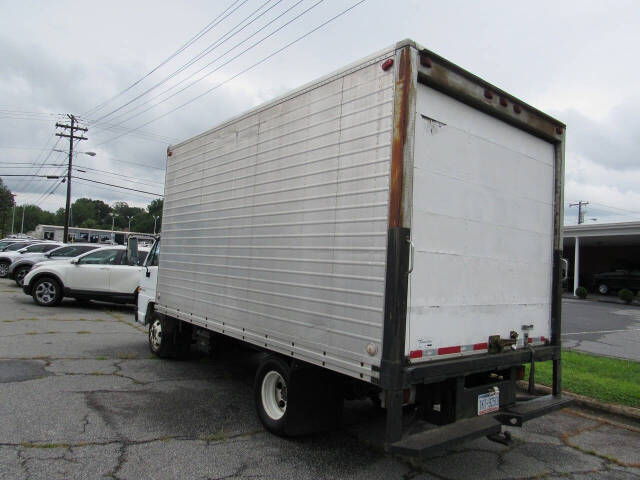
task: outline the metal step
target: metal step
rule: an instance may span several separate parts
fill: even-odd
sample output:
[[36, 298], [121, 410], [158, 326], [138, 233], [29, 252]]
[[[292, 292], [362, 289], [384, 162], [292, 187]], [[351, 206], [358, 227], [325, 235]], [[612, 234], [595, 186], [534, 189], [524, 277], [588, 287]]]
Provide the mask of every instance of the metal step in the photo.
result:
[[545, 395], [531, 400], [518, 402], [514, 405], [501, 410], [497, 417], [503, 424], [511, 426], [521, 426], [525, 422], [556, 410], [569, 406], [574, 401], [570, 398], [562, 396]]
[[457, 444], [469, 440], [484, 436], [500, 433], [501, 429], [501, 423], [493, 416], [489, 415], [460, 420], [454, 423], [408, 435], [397, 442], [394, 443], [389, 446], [389, 452], [401, 455], [414, 456], [419, 456], [436, 447], [445, 447]]

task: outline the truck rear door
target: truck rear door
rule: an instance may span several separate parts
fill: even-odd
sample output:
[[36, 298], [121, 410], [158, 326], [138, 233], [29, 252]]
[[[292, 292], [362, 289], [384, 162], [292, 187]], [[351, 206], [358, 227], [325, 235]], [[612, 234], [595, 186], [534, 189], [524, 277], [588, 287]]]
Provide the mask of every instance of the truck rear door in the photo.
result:
[[419, 84], [417, 93], [411, 234], [413, 246], [413, 271], [410, 276], [405, 350], [412, 362], [418, 362], [487, 352], [490, 335], [497, 335], [508, 339], [513, 331], [518, 333], [516, 348], [524, 346], [525, 333], [531, 338], [528, 343], [544, 343], [550, 336], [554, 219], [554, 145], [458, 101], [425, 85]]

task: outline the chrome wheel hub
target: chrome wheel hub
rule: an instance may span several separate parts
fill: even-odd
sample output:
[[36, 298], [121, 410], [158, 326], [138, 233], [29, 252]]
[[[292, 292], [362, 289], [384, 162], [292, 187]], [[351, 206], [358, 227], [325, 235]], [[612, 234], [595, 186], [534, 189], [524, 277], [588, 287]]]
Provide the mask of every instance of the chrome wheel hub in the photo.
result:
[[25, 269], [21, 269], [16, 272], [16, 274], [15, 279], [20, 286], [22, 286], [24, 281], [24, 277], [26, 276], [27, 272], [27, 270]]
[[160, 320], [156, 319], [152, 323], [149, 328], [149, 338], [154, 352], [160, 350], [162, 343], [162, 328]]
[[54, 301], [56, 294], [56, 287], [52, 282], [48, 281], [43, 281], [36, 286], [35, 294], [39, 302], [43, 304], [48, 304]]
[[267, 415], [274, 420], [278, 420], [282, 418], [286, 412], [287, 402], [287, 387], [284, 378], [276, 371], [269, 371], [262, 380], [261, 394], [262, 404]]

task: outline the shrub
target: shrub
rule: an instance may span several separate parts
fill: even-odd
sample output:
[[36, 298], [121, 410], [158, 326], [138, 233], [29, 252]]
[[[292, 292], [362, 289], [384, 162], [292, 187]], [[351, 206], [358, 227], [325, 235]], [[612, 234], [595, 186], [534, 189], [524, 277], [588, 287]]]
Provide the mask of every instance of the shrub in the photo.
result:
[[618, 297], [624, 302], [627, 304], [631, 303], [633, 299], [633, 293], [628, 289], [621, 289], [618, 293]]
[[584, 299], [587, 297], [588, 292], [586, 288], [581, 286], [576, 289], [575, 293], [579, 298]]

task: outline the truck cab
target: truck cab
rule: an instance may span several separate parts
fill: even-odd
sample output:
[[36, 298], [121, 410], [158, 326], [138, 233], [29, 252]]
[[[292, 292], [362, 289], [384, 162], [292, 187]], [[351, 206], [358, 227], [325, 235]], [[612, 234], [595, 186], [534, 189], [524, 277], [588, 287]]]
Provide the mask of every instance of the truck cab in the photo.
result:
[[141, 324], [146, 325], [150, 323], [152, 313], [155, 302], [159, 254], [160, 252], [160, 239], [158, 238], [154, 243], [144, 262], [140, 277], [136, 303], [135, 320]]

